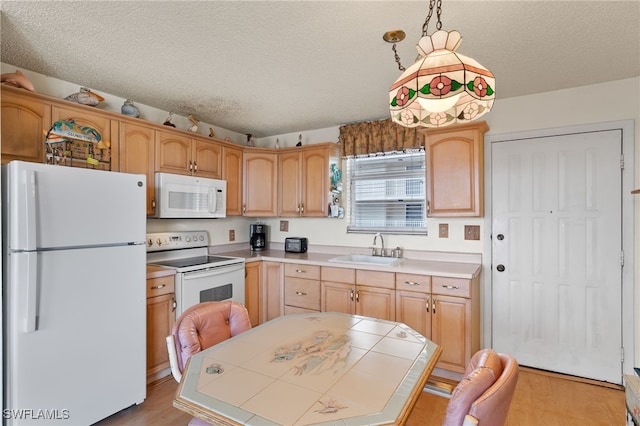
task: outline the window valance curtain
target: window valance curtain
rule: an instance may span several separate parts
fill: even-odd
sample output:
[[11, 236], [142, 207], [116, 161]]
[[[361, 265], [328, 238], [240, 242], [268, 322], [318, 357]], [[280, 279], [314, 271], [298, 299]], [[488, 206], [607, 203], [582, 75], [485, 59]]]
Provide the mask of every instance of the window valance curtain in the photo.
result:
[[420, 133], [418, 133], [416, 128], [409, 128], [401, 126], [391, 121], [391, 119], [377, 121], [356, 123], [340, 126], [340, 139], [343, 157], [347, 157], [385, 152], [400, 151], [411, 149], [419, 148], [424, 146], [424, 136]]

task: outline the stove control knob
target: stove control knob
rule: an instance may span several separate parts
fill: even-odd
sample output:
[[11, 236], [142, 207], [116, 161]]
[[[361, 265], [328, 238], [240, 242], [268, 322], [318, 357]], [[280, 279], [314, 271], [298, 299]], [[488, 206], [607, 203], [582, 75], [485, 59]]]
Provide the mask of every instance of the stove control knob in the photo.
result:
[[200, 235], [199, 239], [200, 241], [204, 241], [204, 236], [202, 235]]
[[160, 246], [162, 245], [162, 241], [161, 238], [157, 238], [156, 243], [158, 243], [156, 244]]
[[191, 237], [187, 236], [186, 236], [185, 240], [187, 241], [185, 242], [190, 242], [191, 241]]
[[149, 245], [147, 246], [152, 246], [153, 244], [153, 240], [150, 238], [147, 243]]

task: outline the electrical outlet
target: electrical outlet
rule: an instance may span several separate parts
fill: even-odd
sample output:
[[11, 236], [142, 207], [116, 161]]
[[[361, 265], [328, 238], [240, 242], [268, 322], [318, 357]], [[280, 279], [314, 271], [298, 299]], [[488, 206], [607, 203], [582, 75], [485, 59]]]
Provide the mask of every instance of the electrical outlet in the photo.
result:
[[464, 230], [464, 236], [465, 240], [480, 240], [480, 226], [476, 225], [465, 225]]
[[449, 224], [443, 223], [439, 225], [439, 237], [442, 238], [448, 238], [448, 225]]
[[281, 220], [280, 223], [280, 231], [284, 232], [288, 232], [288, 228], [289, 222], [285, 220]]
[[229, 230], [229, 241], [235, 241], [235, 230]]

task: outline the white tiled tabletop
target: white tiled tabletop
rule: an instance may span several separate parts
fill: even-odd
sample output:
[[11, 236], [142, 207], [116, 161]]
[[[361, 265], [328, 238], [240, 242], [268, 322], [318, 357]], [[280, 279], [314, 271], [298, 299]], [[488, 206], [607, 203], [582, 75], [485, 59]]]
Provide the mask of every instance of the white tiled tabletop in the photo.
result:
[[281, 316], [190, 357], [174, 402], [175, 406], [207, 420], [225, 421], [229, 424], [264, 425], [359, 425], [396, 424], [405, 418], [433, 368], [441, 351], [439, 347], [404, 324], [338, 313], [316, 313]]

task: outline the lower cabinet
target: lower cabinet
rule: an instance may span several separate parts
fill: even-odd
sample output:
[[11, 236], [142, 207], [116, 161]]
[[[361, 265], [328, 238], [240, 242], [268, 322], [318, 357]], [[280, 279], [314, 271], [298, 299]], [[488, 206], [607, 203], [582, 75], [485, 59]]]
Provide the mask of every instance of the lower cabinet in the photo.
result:
[[147, 382], [149, 383], [157, 380], [170, 374], [170, 366], [168, 353], [166, 343], [166, 337], [170, 334], [175, 321], [175, 310], [174, 275], [160, 277], [147, 279]]
[[474, 352], [480, 349], [479, 328], [479, 292], [477, 278], [473, 280], [405, 274], [396, 274], [396, 294], [397, 320], [406, 324], [441, 346], [443, 350], [436, 367], [462, 373]]
[[389, 320], [395, 320], [395, 292], [394, 273], [329, 267], [321, 267], [321, 311], [333, 311], [360, 315]]
[[320, 266], [300, 264], [294, 264], [288, 263], [284, 265], [284, 314], [304, 313], [320, 311]]
[[282, 315], [283, 311], [283, 287], [282, 283], [283, 271], [283, 264], [280, 262], [262, 261], [262, 282], [261, 289], [262, 291], [260, 303], [261, 310], [260, 317], [261, 322], [265, 322], [278, 317]]
[[262, 261], [251, 262], [245, 263], [245, 307], [247, 308], [252, 327], [260, 324], [260, 306], [261, 288], [262, 276], [261, 278]]

